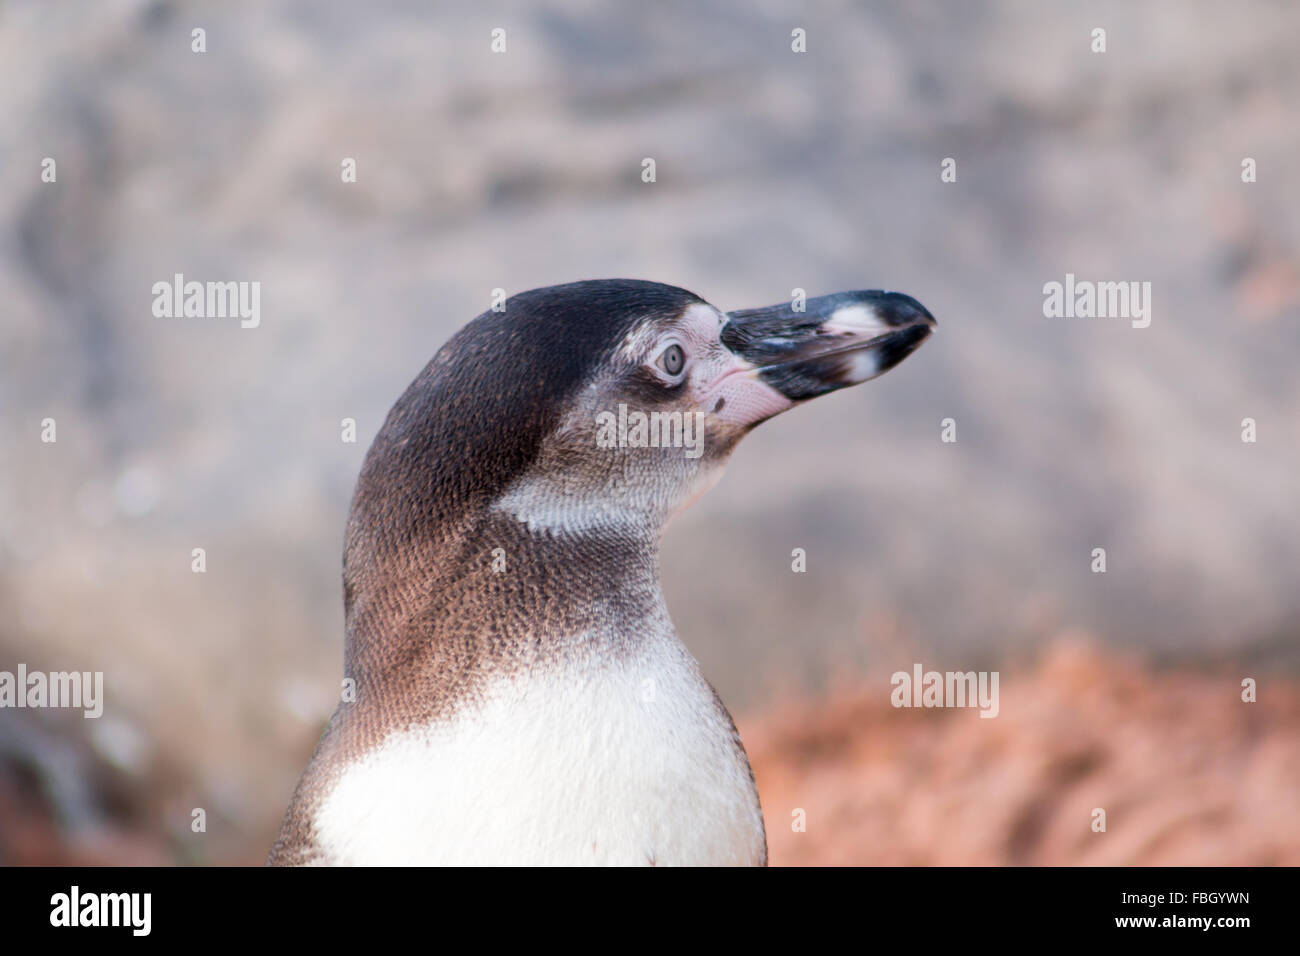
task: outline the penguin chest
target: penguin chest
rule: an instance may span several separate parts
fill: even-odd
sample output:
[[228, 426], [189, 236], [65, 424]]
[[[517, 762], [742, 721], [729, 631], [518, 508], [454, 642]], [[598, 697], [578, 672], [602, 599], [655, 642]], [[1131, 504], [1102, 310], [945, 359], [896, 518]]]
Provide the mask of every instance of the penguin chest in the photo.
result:
[[766, 858], [763, 824], [751, 771], [730, 719], [689, 655], [679, 646], [623, 662], [593, 661], [525, 672], [496, 683], [482, 699], [449, 719], [396, 733], [344, 768], [316, 813], [314, 830], [323, 859], [338, 864], [759, 864]]

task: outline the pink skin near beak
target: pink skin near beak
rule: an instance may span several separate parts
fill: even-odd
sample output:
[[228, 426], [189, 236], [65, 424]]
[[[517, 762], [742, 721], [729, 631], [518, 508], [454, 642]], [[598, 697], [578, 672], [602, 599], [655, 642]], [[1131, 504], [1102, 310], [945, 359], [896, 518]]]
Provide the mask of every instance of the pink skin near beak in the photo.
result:
[[771, 417], [792, 407], [794, 403], [758, 378], [756, 367], [738, 356], [731, 355], [731, 360], [721, 373], [708, 384], [701, 395], [700, 406], [723, 422], [739, 425], [752, 424]]
[[741, 426], [753, 424], [789, 409], [794, 403], [759, 379], [757, 367], [721, 345], [718, 339], [719, 328], [727, 322], [727, 316], [710, 306], [702, 303], [691, 307], [684, 316], [678, 331], [699, 364], [692, 377], [701, 384], [696, 392], [695, 404], [698, 409], [724, 423]]

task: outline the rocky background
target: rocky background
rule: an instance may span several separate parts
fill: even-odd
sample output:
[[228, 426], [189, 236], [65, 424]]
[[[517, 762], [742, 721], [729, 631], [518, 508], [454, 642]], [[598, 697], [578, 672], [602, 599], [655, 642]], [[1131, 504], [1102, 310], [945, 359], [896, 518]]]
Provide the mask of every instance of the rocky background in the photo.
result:
[[[50, 712], [0, 711], [0, 861], [258, 862], [336, 695], [341, 668], [340, 550], [348, 497], [366, 446], [393, 401], [451, 331], [488, 306], [490, 294], [588, 277], [629, 276], [682, 284], [727, 310], [849, 288], [890, 287], [916, 295], [940, 320], [932, 342], [881, 381], [827, 398], [758, 430], [738, 452], [721, 486], [675, 524], [664, 545], [665, 585], [678, 627], [748, 734], [777, 862], [1299, 862], [1292, 816], [1300, 788], [1296, 685], [1300, 550], [1300, 8], [1287, 2], [1015, 3], [668, 2], [652, 4], [40, 2], [9, 2], [0, 11], [0, 669], [104, 670], [109, 700], [99, 721]], [[1006, 666], [1002, 718], [888, 709], [888, 673], [919, 661], [940, 670]], [[193, 279], [261, 281], [262, 323], [154, 317], [151, 286], [180, 272]], [[1153, 321], [1043, 318], [1043, 286], [1065, 277], [1152, 282]], [[1128, 806], [1097, 843], [1079, 806]], [[1260, 704], [1239, 703], [1241, 677], [1260, 678]], [[809, 810], [808, 833], [787, 832], [792, 807]], [[357, 419], [359, 442], [340, 442], [341, 418]], [[808, 573], [790, 573], [793, 547], [808, 550]], [[1107, 548], [1108, 573], [1090, 572], [1092, 548]], [[208, 811], [207, 833], [190, 832], [192, 807]], [[357, 183], [339, 181], [343, 157], [357, 160]], [[1091, 52], [1092, 28], [1107, 29], [1107, 53]], [[45, 417], [57, 419], [58, 443], [40, 442]], [[944, 157], [957, 159], [957, 182], [939, 181]], [[1240, 441], [1244, 417], [1257, 420], [1258, 443]], [[207, 573], [190, 572], [194, 547], [207, 550]], [[940, 442], [942, 419], [957, 421], [958, 442]], [[490, 52], [494, 27], [506, 29], [507, 53]], [[657, 182], [641, 182], [642, 158], [657, 160]], [[1257, 161], [1258, 182], [1242, 183], [1242, 158]], [[791, 52], [793, 28], [807, 30], [807, 53]], [[45, 157], [57, 160], [57, 183], [40, 181]], [[191, 52], [193, 28], [205, 29], [207, 53]]]

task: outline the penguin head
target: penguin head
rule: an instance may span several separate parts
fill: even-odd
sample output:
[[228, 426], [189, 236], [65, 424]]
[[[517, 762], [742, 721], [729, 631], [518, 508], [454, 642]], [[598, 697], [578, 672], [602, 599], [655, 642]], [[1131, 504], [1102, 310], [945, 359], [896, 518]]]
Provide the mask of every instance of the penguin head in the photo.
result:
[[504, 310], [486, 312], [466, 325], [443, 347], [393, 408], [363, 465], [349, 528], [349, 564], [353, 549], [446, 538], [487, 512], [506, 512], [536, 532], [562, 534], [602, 528], [659, 528], [715, 482], [737, 442], [756, 425], [806, 400], [877, 376], [907, 357], [931, 332], [935, 320], [914, 298], [883, 290], [848, 292], [727, 314], [682, 288], [635, 280], [596, 280], [531, 290], [506, 299]]
[[[930, 334], [935, 321], [914, 298], [876, 290], [845, 293], [727, 314], [687, 291], [651, 283], [598, 282], [577, 284], [583, 299], [602, 303], [593, 315], [585, 306], [568, 314], [571, 320], [595, 323], [605, 335], [575, 383], [555, 401], [554, 426], [542, 441], [529, 473], [502, 496], [498, 505], [534, 527], [563, 531], [605, 524], [662, 525], [713, 486], [739, 440], [761, 422], [813, 397], [871, 379], [897, 364]], [[542, 292], [568, 297], [576, 287], [566, 286]], [[571, 344], [586, 347], [585, 332]], [[567, 335], [561, 333], [554, 347], [563, 348]]]

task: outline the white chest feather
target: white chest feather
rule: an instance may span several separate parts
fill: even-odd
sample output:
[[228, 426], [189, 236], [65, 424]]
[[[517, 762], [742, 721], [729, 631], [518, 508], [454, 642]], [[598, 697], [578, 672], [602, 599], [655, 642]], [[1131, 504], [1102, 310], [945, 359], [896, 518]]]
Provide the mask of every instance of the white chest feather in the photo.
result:
[[762, 819], [746, 759], [734, 740], [730, 723], [687, 652], [675, 640], [638, 659], [621, 662], [598, 661], [497, 683], [483, 705], [464, 709], [454, 719], [392, 735], [380, 747], [345, 769], [315, 815], [315, 835], [325, 862], [347, 864], [754, 864], [764, 857]]

